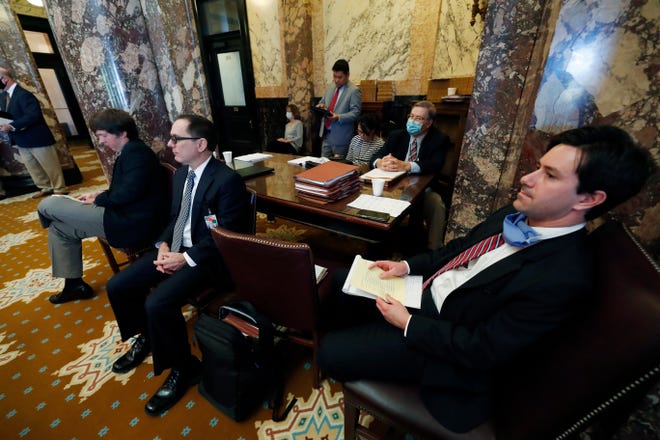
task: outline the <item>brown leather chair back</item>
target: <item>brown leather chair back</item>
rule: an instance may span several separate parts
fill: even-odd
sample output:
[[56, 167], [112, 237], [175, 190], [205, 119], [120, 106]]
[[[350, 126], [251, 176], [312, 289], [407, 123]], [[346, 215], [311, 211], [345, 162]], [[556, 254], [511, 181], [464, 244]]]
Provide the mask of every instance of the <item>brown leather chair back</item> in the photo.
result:
[[213, 237], [234, 284], [237, 297], [251, 302], [258, 309], [267, 315], [277, 324], [304, 331], [314, 331], [317, 326], [318, 301], [312, 252], [307, 244], [282, 241], [238, 233], [218, 227], [212, 230]]

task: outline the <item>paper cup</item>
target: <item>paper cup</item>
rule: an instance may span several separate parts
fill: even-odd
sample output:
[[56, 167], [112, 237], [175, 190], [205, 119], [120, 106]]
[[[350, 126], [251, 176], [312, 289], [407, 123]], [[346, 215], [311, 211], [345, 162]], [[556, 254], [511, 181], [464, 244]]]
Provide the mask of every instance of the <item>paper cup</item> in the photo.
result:
[[378, 197], [382, 196], [383, 191], [385, 184], [385, 180], [383, 179], [371, 179], [373, 195]]
[[222, 152], [225, 163], [231, 168], [233, 168], [232, 157], [232, 151], [224, 151]]
[[453, 96], [457, 94], [457, 88], [453, 87], [451, 87], [447, 89], [448, 91], [448, 96]]

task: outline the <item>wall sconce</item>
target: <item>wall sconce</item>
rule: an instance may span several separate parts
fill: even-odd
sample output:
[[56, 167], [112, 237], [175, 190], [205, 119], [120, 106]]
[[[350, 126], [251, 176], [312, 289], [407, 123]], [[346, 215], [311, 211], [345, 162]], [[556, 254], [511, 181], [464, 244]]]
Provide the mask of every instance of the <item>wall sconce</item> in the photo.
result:
[[488, 5], [488, 0], [473, 0], [470, 25], [473, 26], [475, 25], [477, 15], [481, 16], [482, 22], [485, 20], [485, 16]]

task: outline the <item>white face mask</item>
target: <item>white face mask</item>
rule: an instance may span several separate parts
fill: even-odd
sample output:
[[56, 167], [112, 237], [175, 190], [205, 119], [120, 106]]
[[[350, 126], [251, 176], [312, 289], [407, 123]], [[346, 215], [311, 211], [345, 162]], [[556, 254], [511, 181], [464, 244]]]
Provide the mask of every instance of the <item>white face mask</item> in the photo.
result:
[[289, 121], [290, 120], [294, 117], [293, 116], [292, 112], [286, 112], [286, 117]]

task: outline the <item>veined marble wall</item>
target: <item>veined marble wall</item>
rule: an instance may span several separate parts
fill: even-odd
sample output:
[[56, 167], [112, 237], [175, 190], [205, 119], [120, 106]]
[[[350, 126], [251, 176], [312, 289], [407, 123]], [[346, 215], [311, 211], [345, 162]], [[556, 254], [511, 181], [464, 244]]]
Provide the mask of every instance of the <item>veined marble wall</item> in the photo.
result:
[[[290, 66], [297, 65], [312, 71], [314, 96], [320, 96], [331, 77], [331, 67], [337, 59], [346, 58], [350, 64], [352, 81], [356, 83], [363, 79], [395, 80], [396, 95], [425, 95], [427, 88], [427, 81], [432, 78], [455, 76], [469, 76], [474, 74], [483, 23], [479, 17], [474, 27], [469, 25], [471, 5], [462, 0], [417, 0], [413, 3], [394, 0], [338, 0], [281, 2], [274, 0], [247, 0], [250, 37], [257, 98], [285, 97], [297, 79], [290, 76]], [[310, 58], [300, 59], [285, 48], [287, 35], [297, 33], [297, 41], [307, 40], [313, 48]]]
[[[657, 110], [660, 106], [660, 98], [657, 68], [658, 29], [660, 22], [660, 3], [656, 0], [639, 1], [625, 0], [564, 0], [547, 61], [541, 86], [534, 107], [534, 112], [517, 177], [532, 169], [536, 160], [543, 152], [544, 140], [551, 135], [566, 129], [592, 124], [613, 124], [626, 130], [660, 162], [659, 128]], [[627, 224], [642, 241], [655, 247], [655, 253], [660, 253], [660, 177], [656, 174], [641, 195], [614, 210], [615, 217]]]
[[444, 0], [442, 4], [435, 55], [432, 77], [437, 78], [468, 76], [474, 76], [481, 40], [484, 23], [480, 15], [476, 16], [474, 25], [470, 25], [472, 8], [472, 2], [451, 0]]

